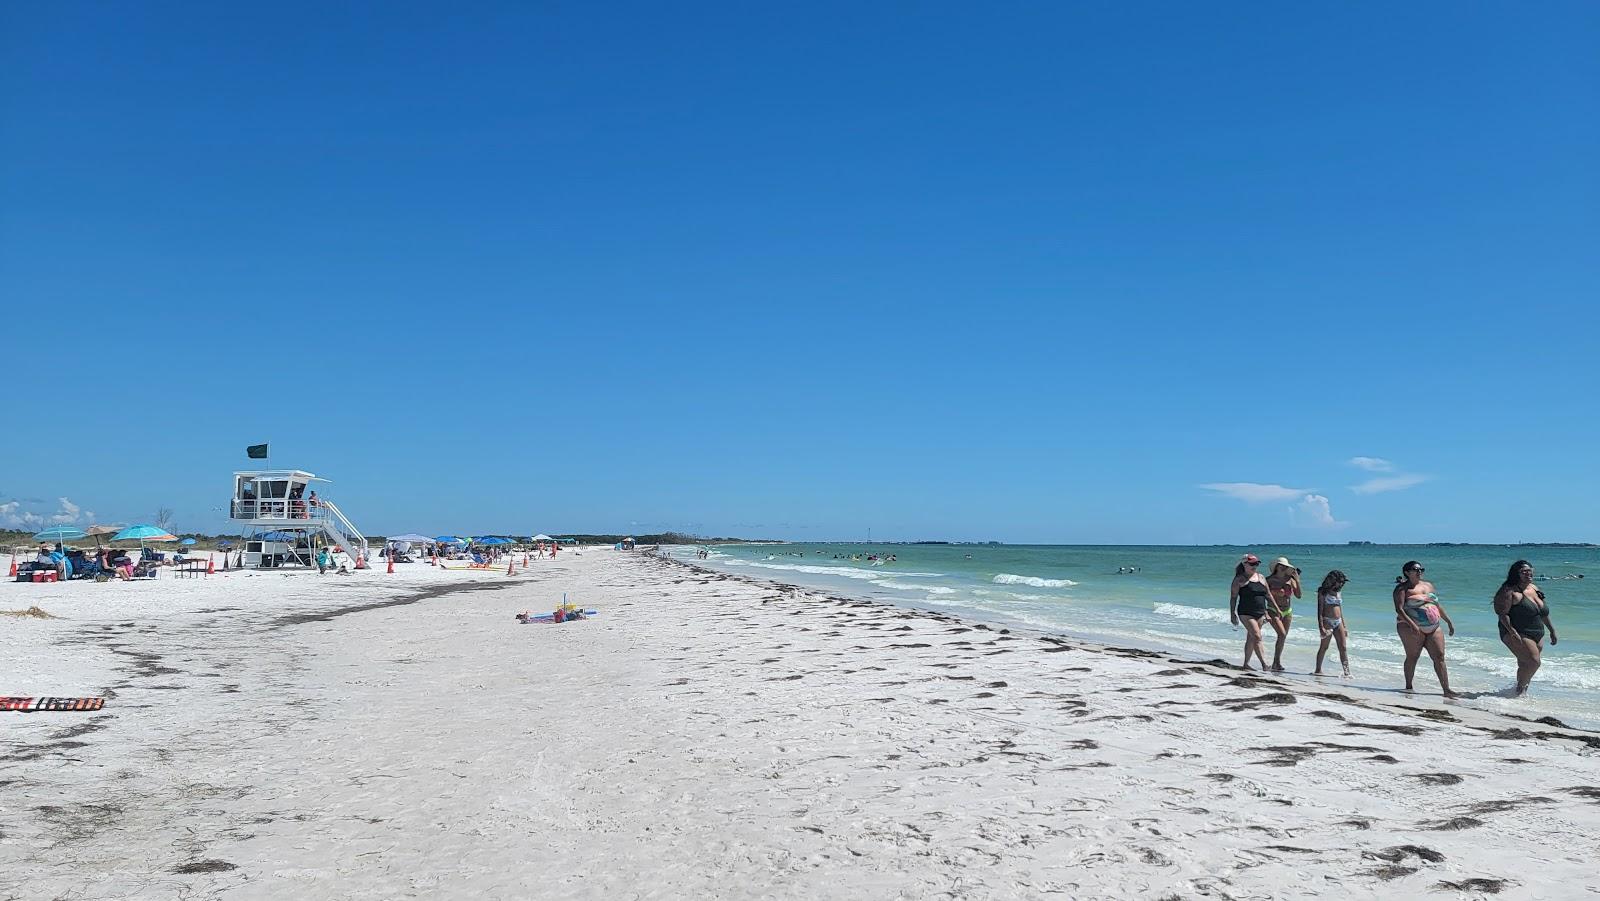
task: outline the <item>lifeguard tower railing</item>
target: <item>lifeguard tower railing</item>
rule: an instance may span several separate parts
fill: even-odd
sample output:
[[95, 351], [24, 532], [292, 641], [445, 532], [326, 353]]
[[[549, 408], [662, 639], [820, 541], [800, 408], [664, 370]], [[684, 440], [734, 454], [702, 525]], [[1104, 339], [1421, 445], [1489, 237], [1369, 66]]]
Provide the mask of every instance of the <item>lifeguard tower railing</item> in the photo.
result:
[[236, 499], [232, 501], [231, 519], [247, 521], [267, 528], [321, 530], [344, 549], [353, 562], [370, 555], [367, 540], [334, 503], [320, 498], [314, 501], [292, 498], [270, 498], [266, 499]]

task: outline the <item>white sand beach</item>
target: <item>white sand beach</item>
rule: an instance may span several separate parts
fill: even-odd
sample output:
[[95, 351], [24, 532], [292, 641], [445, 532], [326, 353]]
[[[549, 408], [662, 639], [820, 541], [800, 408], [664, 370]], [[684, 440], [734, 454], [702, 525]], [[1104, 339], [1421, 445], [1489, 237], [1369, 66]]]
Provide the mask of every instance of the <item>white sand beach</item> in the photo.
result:
[[[1102, 649], [927, 612], [813, 594], [626, 552], [586, 550], [517, 573], [444, 571], [421, 564], [344, 576], [250, 571], [145, 583], [0, 584], [0, 611], [40, 606], [58, 619], [0, 617], [0, 695], [106, 696], [99, 713], [0, 713], [0, 898], [974, 898], [1593, 897], [1600, 889], [1600, 736], [1447, 708], [1431, 698], [1357, 697], [1151, 653]], [[564, 592], [600, 616], [562, 625], [520, 625], [512, 614], [551, 609]]]

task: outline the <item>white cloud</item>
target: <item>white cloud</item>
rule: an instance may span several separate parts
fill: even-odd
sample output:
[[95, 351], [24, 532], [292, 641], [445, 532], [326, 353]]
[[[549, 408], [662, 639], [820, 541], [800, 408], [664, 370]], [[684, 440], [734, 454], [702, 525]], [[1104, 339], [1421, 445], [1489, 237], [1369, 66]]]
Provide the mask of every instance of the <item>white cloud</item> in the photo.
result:
[[1355, 456], [1348, 461], [1349, 465], [1372, 472], [1392, 472], [1394, 467], [1391, 462], [1383, 458], [1360, 456]]
[[1403, 490], [1422, 483], [1428, 480], [1429, 476], [1401, 474], [1393, 476], [1374, 478], [1355, 486], [1350, 487], [1353, 492], [1364, 495]]
[[82, 513], [81, 508], [65, 497], [58, 498], [60, 509], [49, 517], [49, 522], [53, 524], [64, 524], [76, 522]]
[[1317, 528], [1339, 528], [1349, 525], [1349, 523], [1335, 519], [1331, 512], [1329, 499], [1321, 495], [1308, 493], [1303, 496], [1298, 504], [1290, 508], [1291, 518], [1295, 523]]
[[1280, 485], [1243, 482], [1233, 483], [1210, 483], [1199, 485], [1200, 488], [1250, 503], [1258, 503], [1277, 502], [1299, 498], [1310, 494], [1310, 489], [1285, 487]]
[[[47, 524], [60, 525], [76, 523], [84, 520], [86, 512], [66, 497], [59, 497], [57, 510], [50, 512], [22, 509], [22, 503], [33, 503], [27, 499], [6, 501], [0, 504], [0, 527], [35, 530]], [[92, 518], [93, 514], [89, 512], [88, 517]]]

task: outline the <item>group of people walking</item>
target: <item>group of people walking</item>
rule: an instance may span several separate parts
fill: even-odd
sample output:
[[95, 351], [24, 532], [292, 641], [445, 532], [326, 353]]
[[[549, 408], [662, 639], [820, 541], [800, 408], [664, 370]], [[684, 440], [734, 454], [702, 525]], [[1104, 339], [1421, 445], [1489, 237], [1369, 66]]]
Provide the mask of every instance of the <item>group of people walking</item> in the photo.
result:
[[[1283, 672], [1282, 656], [1293, 617], [1292, 603], [1302, 597], [1301, 572], [1286, 557], [1278, 557], [1265, 577], [1260, 572], [1261, 558], [1246, 553], [1236, 566], [1229, 597], [1230, 621], [1245, 630], [1244, 668], [1251, 669], [1252, 658], [1260, 662], [1261, 669]], [[1405, 652], [1404, 675], [1406, 690], [1413, 690], [1416, 667], [1423, 652], [1428, 653], [1445, 698], [1459, 697], [1451, 688], [1445, 658], [1445, 636], [1455, 634], [1455, 627], [1432, 582], [1425, 579], [1425, 567], [1417, 561], [1406, 561], [1393, 591], [1397, 633]], [[1514, 561], [1492, 601], [1501, 640], [1517, 660], [1516, 694], [1524, 694], [1540, 666], [1544, 639], [1547, 631], [1552, 647], [1558, 642], [1544, 593], [1534, 585], [1534, 569], [1527, 560]], [[1316, 591], [1316, 620], [1321, 638], [1313, 674], [1320, 675], [1331, 643], [1337, 645], [1344, 676], [1350, 675], [1342, 591], [1349, 581], [1343, 571], [1329, 570]], [[1276, 634], [1273, 663], [1269, 667], [1264, 656], [1264, 629], [1269, 626]]]

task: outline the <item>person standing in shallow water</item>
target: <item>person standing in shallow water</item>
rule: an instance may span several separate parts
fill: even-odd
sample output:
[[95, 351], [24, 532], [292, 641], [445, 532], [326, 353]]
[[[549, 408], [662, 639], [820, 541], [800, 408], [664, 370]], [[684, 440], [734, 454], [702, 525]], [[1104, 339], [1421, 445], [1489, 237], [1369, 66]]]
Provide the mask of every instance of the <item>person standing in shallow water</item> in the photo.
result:
[[1276, 632], [1275, 652], [1271, 670], [1275, 672], [1283, 672], [1282, 655], [1292, 620], [1292, 601], [1303, 596], [1298, 571], [1286, 557], [1279, 557], [1273, 564], [1271, 572], [1266, 581], [1270, 593], [1268, 613], [1268, 621]]
[[1517, 659], [1516, 694], [1521, 697], [1528, 690], [1533, 676], [1541, 666], [1543, 637], [1548, 628], [1552, 647], [1557, 644], [1557, 635], [1549, 616], [1549, 609], [1543, 592], [1532, 585], [1535, 570], [1527, 560], [1518, 560], [1512, 564], [1504, 582], [1495, 595], [1493, 607], [1499, 619], [1498, 627], [1500, 638]]
[[1418, 561], [1407, 561], [1392, 595], [1397, 616], [1396, 628], [1405, 650], [1404, 677], [1406, 691], [1414, 690], [1415, 670], [1421, 654], [1425, 649], [1431, 659], [1444, 696], [1449, 699], [1459, 697], [1450, 687], [1445, 660], [1445, 634], [1438, 631], [1441, 622], [1447, 627], [1449, 636], [1454, 634], [1454, 626], [1438, 597], [1434, 584], [1423, 579], [1425, 569]]
[[1260, 662], [1262, 670], [1268, 669], [1262, 648], [1262, 625], [1266, 616], [1270, 591], [1265, 580], [1258, 572], [1260, 560], [1255, 554], [1245, 554], [1236, 566], [1235, 574], [1230, 587], [1230, 620], [1235, 627], [1243, 624], [1245, 631], [1244, 656], [1243, 669], [1251, 669], [1250, 659], [1253, 652]]

